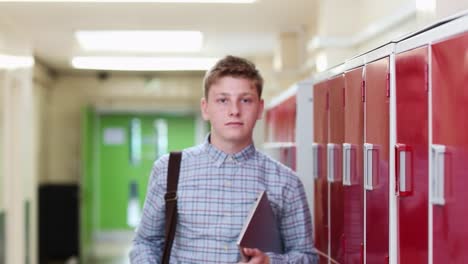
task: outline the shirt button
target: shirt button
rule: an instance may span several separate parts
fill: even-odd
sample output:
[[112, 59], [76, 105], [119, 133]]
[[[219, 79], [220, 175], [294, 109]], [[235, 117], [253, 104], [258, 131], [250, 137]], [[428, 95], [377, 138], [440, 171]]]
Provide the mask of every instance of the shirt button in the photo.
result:
[[227, 251], [228, 249], [228, 245], [224, 245], [224, 250]]
[[232, 185], [231, 181], [225, 181], [225, 184], [223, 184], [227, 187], [231, 187]]

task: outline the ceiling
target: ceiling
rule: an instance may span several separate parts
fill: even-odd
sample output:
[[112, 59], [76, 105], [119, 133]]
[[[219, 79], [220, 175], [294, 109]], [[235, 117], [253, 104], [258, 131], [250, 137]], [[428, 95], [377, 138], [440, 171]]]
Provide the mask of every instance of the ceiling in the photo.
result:
[[[201, 52], [182, 55], [186, 56], [222, 56], [226, 54], [232, 54], [242, 56], [254, 56], [273, 55], [279, 32], [306, 30], [311, 27], [314, 21], [315, 0], [259, 0], [252, 4], [206, 4], [170, 3], [86, 3], [82, 2], [54, 3], [44, 3], [4, 2], [0, 1], [0, 31], [14, 32], [27, 42], [32, 48], [35, 56], [43, 63], [56, 70], [67, 71], [71, 69], [69, 62], [72, 56], [81, 55], [117, 55], [113, 53], [108, 53], [85, 52], [80, 49], [74, 37], [74, 31], [79, 30], [198, 30], [204, 34], [204, 43]], [[181, 55], [181, 54], [142, 54], [146, 55]], [[133, 55], [127, 53], [122, 55]]]

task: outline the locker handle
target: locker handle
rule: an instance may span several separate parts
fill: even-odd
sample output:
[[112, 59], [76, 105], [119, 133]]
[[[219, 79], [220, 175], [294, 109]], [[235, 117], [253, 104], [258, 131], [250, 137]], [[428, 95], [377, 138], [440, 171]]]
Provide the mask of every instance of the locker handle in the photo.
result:
[[339, 146], [338, 144], [328, 143], [327, 146], [327, 176], [328, 182], [334, 182], [339, 180], [337, 176], [338, 170], [336, 169], [337, 161], [336, 163], [338, 148], [339, 150]]
[[313, 177], [314, 179], [318, 179], [320, 177], [319, 173], [320, 159], [320, 144], [318, 143], [312, 143], [312, 162], [313, 167], [312, 169], [313, 173]]
[[396, 178], [396, 182], [395, 189], [397, 196], [408, 196], [412, 195], [413, 191], [413, 174], [414, 176], [413, 170], [414, 166], [413, 165], [413, 150], [410, 146], [403, 144], [395, 144], [395, 154], [396, 168], [395, 172]]
[[[368, 143], [364, 143], [364, 188], [367, 190], [373, 190], [376, 185], [377, 185], [378, 173], [378, 167], [375, 166], [375, 161], [378, 160], [378, 152], [379, 148], [376, 145]], [[376, 155], [373, 154], [375, 153]]]
[[352, 184], [352, 170], [353, 172], [352, 163], [352, 155], [354, 154], [355, 148], [356, 147], [349, 143], [343, 143], [343, 174], [342, 172], [343, 178], [343, 185], [346, 186], [351, 186]]
[[431, 169], [431, 179], [432, 183], [431, 194], [430, 200], [432, 204], [437, 205], [445, 205], [445, 195], [444, 191], [445, 185], [445, 170], [446, 165], [445, 161], [447, 152], [446, 151], [446, 146], [433, 144], [431, 147], [431, 160], [432, 164]]

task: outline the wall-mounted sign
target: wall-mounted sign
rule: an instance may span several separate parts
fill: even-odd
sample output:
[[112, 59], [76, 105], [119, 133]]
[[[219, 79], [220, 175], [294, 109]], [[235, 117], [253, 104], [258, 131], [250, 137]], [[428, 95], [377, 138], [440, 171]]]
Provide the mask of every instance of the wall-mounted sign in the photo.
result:
[[126, 140], [125, 132], [125, 128], [115, 127], [108, 127], [110, 128], [105, 128], [103, 133], [103, 141], [105, 145], [117, 145], [124, 144]]

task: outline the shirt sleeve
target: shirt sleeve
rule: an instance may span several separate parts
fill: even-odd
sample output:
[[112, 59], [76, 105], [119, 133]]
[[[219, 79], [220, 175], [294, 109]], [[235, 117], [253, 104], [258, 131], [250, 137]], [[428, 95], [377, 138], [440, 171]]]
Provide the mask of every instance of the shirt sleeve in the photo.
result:
[[165, 206], [164, 195], [166, 191], [166, 178], [168, 157], [165, 156], [155, 162], [152, 170], [142, 214], [141, 220], [137, 228], [131, 251], [130, 252], [130, 264], [158, 264], [161, 262], [163, 246], [164, 246], [165, 220]]
[[288, 188], [285, 192], [285, 201], [282, 215], [280, 221], [280, 229], [283, 237], [284, 249], [285, 254], [277, 254], [269, 252], [265, 253], [270, 257], [271, 264], [275, 264], [312, 263], [318, 263], [318, 259], [313, 245], [312, 228], [310, 210], [308, 206], [304, 188], [298, 177], [297, 181]]

